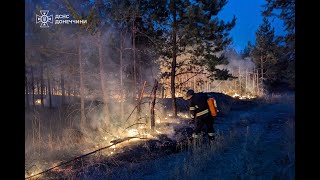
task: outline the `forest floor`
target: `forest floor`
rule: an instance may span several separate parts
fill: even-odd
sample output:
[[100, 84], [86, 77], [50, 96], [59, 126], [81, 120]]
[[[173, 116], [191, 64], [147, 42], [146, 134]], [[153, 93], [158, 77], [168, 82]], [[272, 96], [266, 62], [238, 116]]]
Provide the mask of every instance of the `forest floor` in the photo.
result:
[[[292, 96], [280, 96], [270, 98], [263, 102], [256, 104], [233, 109], [223, 116], [216, 118], [214, 126], [217, 134], [216, 141], [212, 144], [205, 143], [195, 146], [189, 142], [184, 147], [172, 149], [173, 146], [178, 147], [177, 137], [173, 137], [173, 131], [163, 131], [167, 137], [162, 141], [147, 141], [138, 143], [132, 146], [130, 150], [119, 152], [119, 155], [109, 159], [101, 158], [101, 154], [92, 158], [84, 163], [88, 165], [82, 167], [81, 170], [61, 169], [50, 174], [36, 178], [39, 179], [295, 179], [295, 110], [294, 95]], [[182, 123], [176, 124], [174, 128], [186, 126], [186, 122], [180, 121]], [[158, 145], [158, 142], [165, 142], [167, 145], [160, 144], [161, 148], [150, 148]]]

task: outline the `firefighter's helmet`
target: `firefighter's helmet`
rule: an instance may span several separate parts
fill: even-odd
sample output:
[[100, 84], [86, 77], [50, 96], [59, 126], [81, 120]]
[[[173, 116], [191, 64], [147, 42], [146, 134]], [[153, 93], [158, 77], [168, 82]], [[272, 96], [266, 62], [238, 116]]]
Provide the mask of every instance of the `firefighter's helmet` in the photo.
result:
[[186, 93], [185, 99], [189, 99], [194, 95], [194, 91], [191, 89], [189, 89]]

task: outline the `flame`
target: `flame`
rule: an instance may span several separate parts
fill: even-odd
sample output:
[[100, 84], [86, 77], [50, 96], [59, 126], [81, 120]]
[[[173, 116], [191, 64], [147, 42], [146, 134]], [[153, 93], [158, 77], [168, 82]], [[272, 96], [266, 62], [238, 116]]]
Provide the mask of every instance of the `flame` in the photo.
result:
[[236, 93], [233, 95], [231, 96], [233, 97], [236, 98], [234, 97], [239, 97], [240, 95]]
[[240, 96], [239, 94], [235, 93], [236, 94], [232, 95], [233, 98], [246, 99], [251, 99], [256, 98], [256, 96], [246, 95]]

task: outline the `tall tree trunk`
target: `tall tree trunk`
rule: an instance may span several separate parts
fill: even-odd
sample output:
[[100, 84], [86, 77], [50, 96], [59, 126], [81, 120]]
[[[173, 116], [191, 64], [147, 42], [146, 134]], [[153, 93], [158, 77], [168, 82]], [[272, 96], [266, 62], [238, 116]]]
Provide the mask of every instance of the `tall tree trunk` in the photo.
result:
[[[173, 53], [173, 58], [171, 66], [171, 92], [172, 102], [173, 112], [173, 116], [176, 117], [177, 115], [177, 109], [175, 93], [175, 81], [176, 65], [176, 49], [174, 44]], [[173, 39], [174, 43], [176, 43], [176, 38]], [[174, 33], [174, 38], [176, 34], [177, 33]]]
[[66, 102], [70, 103], [71, 101], [71, 87], [69, 83], [67, 86], [67, 91], [68, 101]]
[[245, 91], [247, 94], [248, 84], [248, 71], [246, 68], [245, 82]]
[[161, 96], [162, 100], [164, 98], [164, 94], [165, 88], [164, 90], [164, 85], [162, 83], [161, 88]]
[[241, 83], [241, 74], [240, 65], [239, 67], [239, 92], [240, 96], [242, 96], [242, 92]]
[[177, 116], [177, 107], [175, 93], [175, 85], [176, 67], [177, 47], [177, 42], [176, 37], [177, 33], [176, 24], [177, 24], [176, 19], [176, 5], [175, 0], [171, 0], [173, 4], [173, 22], [172, 27], [173, 31], [172, 38], [173, 49], [172, 56], [173, 57], [171, 65], [171, 93], [172, 101], [173, 113], [173, 117], [176, 118]]
[[101, 88], [103, 97], [104, 105], [105, 119], [104, 119], [107, 126], [110, 124], [110, 114], [109, 110], [108, 105], [109, 100], [105, 82], [106, 82], [104, 68], [103, 60], [102, 47], [101, 37], [101, 33], [100, 30], [97, 34], [98, 49], [99, 55], [99, 68], [100, 72]]
[[42, 94], [40, 93], [41, 91], [39, 90], [41, 90], [40, 86], [41, 88], [40, 83], [38, 77], [36, 82], [37, 88], [37, 95], [38, 95]]
[[25, 93], [26, 103], [26, 107], [29, 108], [29, 89], [28, 91], [29, 88], [28, 83], [28, 79], [26, 75], [25, 76]]
[[144, 91], [146, 85], [146, 81], [144, 81], [144, 83], [142, 87], [141, 91], [139, 95], [137, 107], [137, 117], [136, 118], [137, 120], [141, 118], [141, 102], [143, 97]]
[[138, 64], [139, 66], [139, 84], [143, 83], [142, 82], [142, 72], [141, 59]]
[[264, 85], [263, 87], [264, 79], [264, 67], [263, 56], [260, 57], [261, 63], [261, 92], [263, 95], [264, 92], [264, 88], [263, 90]]
[[81, 113], [80, 122], [81, 128], [85, 123], [86, 119], [85, 114], [84, 97], [84, 90], [83, 73], [82, 59], [81, 44], [81, 38], [79, 34], [78, 36], [78, 55], [79, 67], [80, 83], [80, 109]]
[[155, 78], [153, 90], [152, 92], [153, 94], [151, 108], [151, 129], [154, 133], [155, 125], [155, 110], [156, 94], [158, 86], [158, 82]]
[[41, 107], [44, 108], [44, 86], [43, 71], [43, 66], [41, 63], [40, 72], [40, 86], [41, 90], [40, 95]]
[[257, 91], [257, 95], [260, 95], [259, 82], [259, 72], [257, 68], [257, 72], [255, 73], [257, 73], [256, 78], [256, 83]]
[[252, 76], [252, 90], [254, 94], [255, 95], [256, 95], [255, 88], [255, 69], [253, 69]]
[[[194, 76], [193, 79], [193, 90], [196, 91], [196, 76]], [[192, 68], [194, 69], [196, 68]], [[194, 71], [195, 71], [196, 70], [194, 70]]]
[[62, 105], [65, 104], [65, 87], [64, 83], [65, 85], [63, 73], [61, 71], [61, 92], [62, 90], [61, 95], [61, 103]]
[[261, 74], [260, 72], [261, 76], [262, 82], [264, 77], [263, 78], [264, 74], [264, 70], [263, 63], [263, 56], [260, 56], [261, 66]]
[[136, 57], [135, 42], [135, 17], [134, 17], [132, 30], [132, 34], [133, 42], [132, 40], [133, 46], [133, 66], [134, 82], [134, 99], [136, 99], [137, 93], [137, 87], [136, 89], [137, 83], [137, 77], [136, 62]]
[[[76, 80], [73, 80], [73, 81], [72, 85], [73, 84], [72, 88], [73, 94], [73, 96], [76, 96], [77, 94], [76, 88], [77, 90]], [[82, 68], [82, 65], [81, 66]], [[81, 77], [82, 77], [82, 76], [81, 75]]]
[[[124, 40], [123, 33], [121, 30], [120, 35], [120, 49], [119, 53], [120, 57], [119, 56], [120, 60], [120, 67], [119, 71], [120, 77], [120, 92], [119, 90], [120, 94], [120, 121], [124, 120], [123, 119], [124, 108], [123, 105], [123, 92], [124, 94], [123, 89], [123, 46]], [[136, 88], [135, 90], [136, 86], [136, 81], [134, 81], [134, 90], [133, 95], [134, 101], [136, 98]], [[135, 75], [135, 71], [134, 69], [134, 73]], [[135, 61], [134, 62], [135, 64]], [[134, 66], [135, 68], [135, 65]]]
[[31, 65], [31, 79], [32, 77], [31, 81], [32, 95], [32, 104], [34, 108], [35, 106], [35, 92], [34, 81], [34, 77], [33, 68]]
[[46, 89], [48, 89], [49, 103], [49, 107], [51, 110], [52, 106], [52, 97], [51, 86], [50, 81], [49, 68], [47, 68], [47, 74], [48, 88]]

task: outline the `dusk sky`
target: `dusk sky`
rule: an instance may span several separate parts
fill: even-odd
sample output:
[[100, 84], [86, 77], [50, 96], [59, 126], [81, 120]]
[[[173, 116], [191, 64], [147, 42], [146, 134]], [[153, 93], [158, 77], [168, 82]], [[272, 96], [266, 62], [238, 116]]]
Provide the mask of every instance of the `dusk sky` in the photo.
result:
[[[261, 12], [263, 9], [262, 5], [267, 1], [264, 0], [229, 0], [227, 4], [225, 5], [223, 9], [218, 15], [223, 19], [227, 21], [231, 21], [234, 14], [237, 18], [235, 27], [231, 31], [230, 35], [233, 39], [233, 43], [231, 46], [235, 48], [238, 52], [242, 50], [246, 46], [249, 40], [253, 45], [255, 42], [255, 33], [259, 26], [262, 22], [263, 17], [261, 16]], [[275, 35], [284, 35], [283, 25], [282, 21], [276, 18], [270, 18], [271, 25], [275, 28]]]

